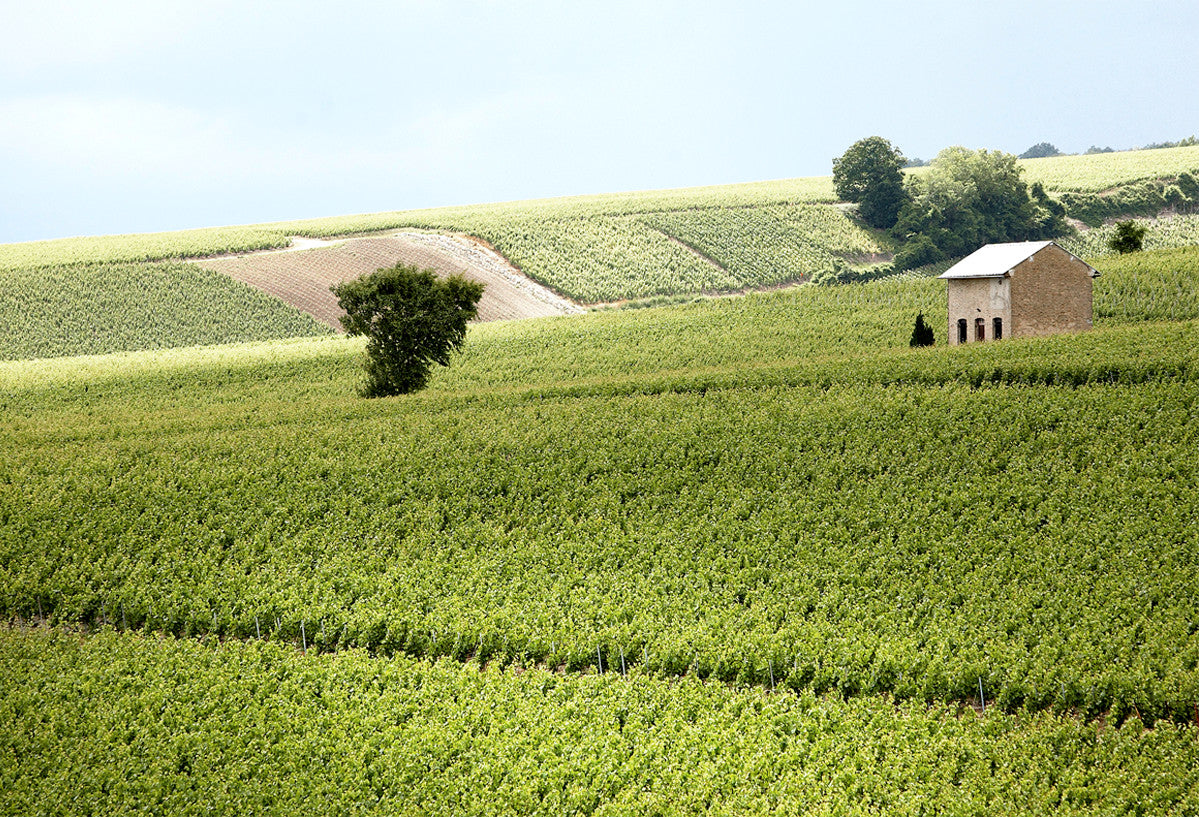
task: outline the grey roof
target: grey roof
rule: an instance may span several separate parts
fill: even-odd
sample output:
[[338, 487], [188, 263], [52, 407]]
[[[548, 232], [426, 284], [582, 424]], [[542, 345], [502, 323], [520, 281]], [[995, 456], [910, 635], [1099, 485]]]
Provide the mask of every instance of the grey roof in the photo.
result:
[[[1050, 245], [1057, 246], [1051, 241], [1033, 241], [1008, 243], [988, 244], [963, 259], [938, 277], [945, 279], [985, 278], [996, 278], [1003, 277], [1015, 267], [1021, 263]], [[1100, 273], [1086, 264], [1091, 271], [1091, 276], [1095, 277]], [[1067, 253], [1073, 259], [1085, 264], [1071, 254]]]

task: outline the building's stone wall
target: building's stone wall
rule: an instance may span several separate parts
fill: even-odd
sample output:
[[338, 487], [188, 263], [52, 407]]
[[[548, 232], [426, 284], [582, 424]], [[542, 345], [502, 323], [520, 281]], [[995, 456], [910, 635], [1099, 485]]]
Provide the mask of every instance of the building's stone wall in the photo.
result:
[[1011, 333], [1012, 315], [1009, 280], [1005, 278], [971, 278], [967, 279], [952, 279], [947, 282], [948, 308], [947, 338], [950, 345], [957, 345], [959, 341], [958, 320], [965, 319], [967, 323], [967, 342], [976, 342], [976, 320], [983, 319], [984, 340], [993, 340], [994, 318], [1002, 319], [1004, 337]]
[[1049, 245], [1014, 268], [1010, 274], [1011, 294], [1011, 324], [1013, 337], [1022, 337], [1084, 331], [1092, 328], [1092, 279], [1087, 265], [1055, 245]]

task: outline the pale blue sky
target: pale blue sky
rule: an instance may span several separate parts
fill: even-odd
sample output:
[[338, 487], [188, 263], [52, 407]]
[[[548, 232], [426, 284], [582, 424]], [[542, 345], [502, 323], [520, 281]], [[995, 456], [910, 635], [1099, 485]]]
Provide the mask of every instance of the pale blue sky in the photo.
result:
[[928, 159], [947, 144], [1020, 152], [1043, 140], [1074, 153], [1096, 144], [1123, 148], [1199, 134], [1199, 4], [1192, 0], [1056, 2], [818, 2], [490, 2], [486, 0], [340, 2], [0, 0], [5, 45], [0, 60], [0, 242], [95, 234], [154, 231], [549, 196], [728, 183], [831, 173], [831, 160], [857, 139], [879, 133], [909, 155]]

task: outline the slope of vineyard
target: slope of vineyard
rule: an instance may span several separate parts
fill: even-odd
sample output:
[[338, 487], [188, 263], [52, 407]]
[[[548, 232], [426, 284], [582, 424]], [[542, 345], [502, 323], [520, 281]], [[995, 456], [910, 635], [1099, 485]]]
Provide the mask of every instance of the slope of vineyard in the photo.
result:
[[[362, 340], [283, 326], [286, 339], [233, 342], [165, 335], [153, 351], [0, 362], [0, 652], [0, 813], [790, 814], [795, 813], [1194, 813], [1199, 785], [1199, 247], [1165, 248], [1097, 261], [1094, 332], [946, 348], [943, 281], [923, 278], [777, 290], [656, 308], [471, 325], [464, 352], [419, 395], [361, 400]], [[844, 220], [814, 184], [770, 183], [752, 187], [496, 205], [488, 228], [481, 209], [330, 220], [330, 232], [363, 225], [455, 229], [469, 220], [538, 252], [575, 228], [579, 245], [610, 238], [579, 283], [610, 294], [642, 279], [624, 236], [637, 232], [661, 277], [671, 257], [721, 290], [767, 283], [770, 270], [809, 262], [772, 243], [809, 236], [804, 257], [867, 264], [882, 245]], [[156, 292], [240, 317], [225, 288], [190, 265], [129, 259], [137, 243], [112, 243], [106, 263], [11, 265], [0, 281], [29, 281], [24, 310], [76, 297], [88, 279], [149, 315]], [[917, 313], [930, 317], [941, 346], [911, 350], [908, 340]], [[155, 320], [182, 333], [185, 313]], [[116, 309], [99, 301], [63, 314]]]
[[308, 314], [229, 277], [186, 264], [163, 262], [84, 264], [0, 271], [0, 360], [94, 354], [162, 348], [220, 344], [326, 334], [332, 331]]
[[[102, 336], [139, 337], [138, 310], [97, 302], [90, 281], [101, 267], [115, 265], [106, 277], [128, 276], [133, 264], [154, 260], [203, 257], [285, 247], [294, 236], [337, 237], [412, 229], [475, 236], [496, 250], [526, 278], [520, 292], [541, 285], [582, 305], [737, 292], [805, 281], [827, 271], [865, 271], [890, 257], [894, 242], [884, 234], [868, 231], [836, 203], [829, 176], [674, 190], [638, 192], [396, 212], [158, 234], [71, 239], [0, 246], [0, 311], [10, 336], [0, 338], [0, 356], [57, 355], [150, 348], [160, 344], [217, 343], [279, 336], [273, 333], [181, 331], [175, 339], [152, 334], [144, 343], [126, 341], [106, 346]], [[1199, 171], [1199, 150], [1191, 147], [1023, 161], [1027, 180], [1043, 182], [1049, 190], [1089, 197], [1093, 211], [1112, 189]], [[336, 274], [299, 272], [292, 279], [276, 276], [266, 287], [333, 326], [336, 322], [326, 294], [313, 283]], [[1196, 245], [1194, 216], [1150, 221], [1149, 247], [1164, 248]], [[98, 342], [50, 342], [38, 337], [44, 327], [73, 326], [80, 307], [104, 326]], [[1083, 258], [1106, 255], [1109, 229], [1100, 228], [1063, 241]], [[152, 304], [178, 301], [169, 281], [142, 269], [140, 297]], [[268, 273], [245, 268], [250, 260], [213, 260], [209, 265], [256, 282]], [[178, 320], [181, 325], [214, 323], [208, 314]], [[1161, 196], [1135, 194], [1139, 212]], [[499, 309], [497, 318], [531, 314], [528, 310]], [[23, 330], [21, 317], [33, 303], [36, 315]], [[31, 339], [20, 343], [11, 335], [24, 331]]]
[[6, 814], [265, 814], [343, 815], [708, 814], [1187, 814], [1199, 809], [1199, 746], [1191, 728], [1131, 719], [1118, 728], [1045, 714], [1006, 715], [892, 703], [884, 699], [844, 699], [660, 680], [633, 672], [565, 676], [539, 669], [521, 672], [442, 661], [372, 659], [358, 650], [322, 656], [272, 644], [143, 638], [106, 632], [90, 637], [0, 630], [0, 807]]
[[363, 402], [353, 396], [356, 344], [316, 340], [281, 358], [211, 359], [199, 354], [104, 374], [104, 362], [7, 364], [0, 372], [7, 415], [0, 580], [8, 614], [186, 632], [305, 641], [326, 649], [357, 645], [375, 650], [584, 667], [622, 659], [653, 672], [960, 702], [981, 689], [998, 704], [1185, 717], [1199, 689], [1193, 550], [1196, 528], [1195, 323], [1119, 326], [1085, 335], [931, 352], [906, 349], [910, 315], [935, 308], [944, 293], [936, 280], [794, 290], [667, 309], [474, 327], [467, 354], [426, 393], [406, 400]]

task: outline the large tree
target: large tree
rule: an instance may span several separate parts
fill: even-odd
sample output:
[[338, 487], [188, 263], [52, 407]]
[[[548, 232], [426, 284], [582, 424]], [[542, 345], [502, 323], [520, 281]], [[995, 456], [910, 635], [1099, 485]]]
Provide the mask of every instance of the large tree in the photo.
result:
[[909, 177], [906, 188], [910, 198], [901, 211], [894, 232], [907, 245], [897, 254], [896, 263], [903, 268], [970, 253], [987, 243], [1044, 239], [1069, 232], [1062, 206], [1048, 197], [1039, 185], [1034, 185], [1031, 196], [1014, 156], [1000, 151], [969, 150], [960, 146], [943, 149], [932, 162], [927, 172]]
[[874, 227], [889, 228], [895, 224], [897, 216], [906, 199], [902, 169], [906, 163], [904, 156], [885, 139], [877, 135], [857, 141], [840, 157], [833, 160], [833, 181], [838, 196], [843, 200], [859, 204], [859, 213], [864, 221]]
[[331, 287], [345, 313], [340, 320], [348, 334], [367, 336], [367, 381], [362, 393], [368, 397], [386, 396], [417, 391], [427, 384], [433, 364], [448, 365], [451, 352], [462, 347], [468, 321], [475, 317], [484, 284], [467, 280], [459, 274], [440, 279], [433, 270], [398, 264]]

